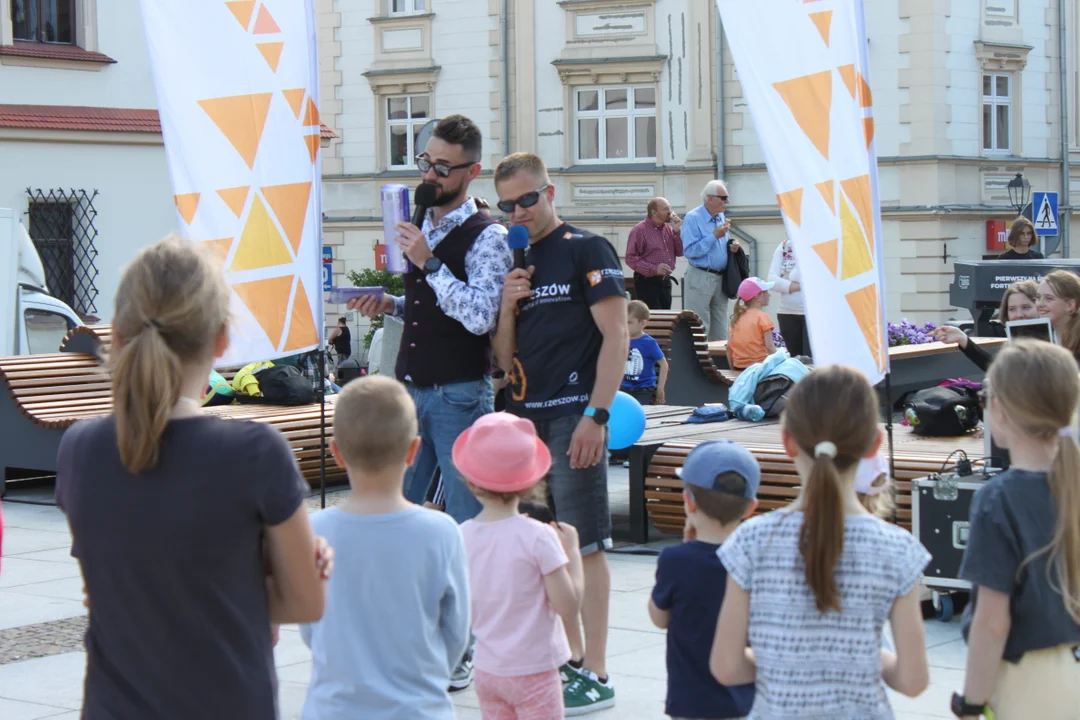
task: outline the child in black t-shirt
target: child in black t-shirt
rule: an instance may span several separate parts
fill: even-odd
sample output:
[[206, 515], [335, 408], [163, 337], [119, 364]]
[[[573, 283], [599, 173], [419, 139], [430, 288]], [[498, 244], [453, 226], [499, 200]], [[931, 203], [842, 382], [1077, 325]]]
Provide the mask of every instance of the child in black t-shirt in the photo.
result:
[[753, 704], [755, 688], [753, 684], [729, 687], [719, 684], [712, 675], [709, 665], [710, 653], [727, 582], [727, 573], [716, 554], [720, 545], [757, 506], [756, 494], [760, 479], [760, 467], [752, 454], [740, 445], [725, 439], [701, 443], [689, 455], [679, 474], [684, 483], [683, 497], [687, 518], [683, 544], [663, 550], [658, 559], [656, 582], [649, 605], [650, 616], [656, 626], [667, 629], [667, 661], [668, 683], [666, 711], [672, 718], [692, 718], [704, 720], [742, 718], [748, 715]]

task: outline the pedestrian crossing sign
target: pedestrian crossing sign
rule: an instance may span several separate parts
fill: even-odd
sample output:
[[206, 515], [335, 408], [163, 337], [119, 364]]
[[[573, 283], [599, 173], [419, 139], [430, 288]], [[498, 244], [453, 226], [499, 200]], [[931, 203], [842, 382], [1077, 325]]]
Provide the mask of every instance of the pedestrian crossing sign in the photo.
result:
[[1058, 234], [1058, 194], [1054, 192], [1035, 192], [1032, 196], [1032, 207], [1033, 213], [1032, 217], [1036, 236], [1053, 236]]

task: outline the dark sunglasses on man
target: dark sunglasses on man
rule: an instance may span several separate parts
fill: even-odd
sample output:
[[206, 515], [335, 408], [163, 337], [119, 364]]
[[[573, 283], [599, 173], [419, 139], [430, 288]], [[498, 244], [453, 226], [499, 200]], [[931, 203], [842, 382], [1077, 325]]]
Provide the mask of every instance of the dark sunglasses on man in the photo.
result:
[[442, 178], [447, 178], [452, 171], [469, 167], [477, 163], [472, 161], [456, 165], [452, 165], [437, 162], [433, 163], [427, 158], [422, 155], [418, 155], [415, 159], [417, 167], [422, 174], [434, 169], [435, 173]]
[[714, 197], [726, 202], [728, 201], [729, 197], [728, 195], [722, 195], [712, 194], [708, 196], [710, 197]]
[[514, 212], [515, 207], [528, 208], [533, 206], [539, 201], [540, 195], [548, 188], [552, 186], [548, 184], [536, 190], [524, 194], [515, 200], [505, 200], [497, 202], [497, 207], [503, 212], [509, 215]]

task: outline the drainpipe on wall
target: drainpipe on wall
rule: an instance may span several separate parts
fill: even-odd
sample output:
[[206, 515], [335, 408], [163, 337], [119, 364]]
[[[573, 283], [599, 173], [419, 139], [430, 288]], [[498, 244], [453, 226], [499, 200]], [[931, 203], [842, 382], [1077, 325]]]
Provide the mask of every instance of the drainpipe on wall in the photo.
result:
[[508, 20], [509, 0], [502, 0], [500, 18], [502, 41], [502, 85], [501, 100], [503, 157], [510, 155], [510, 120], [509, 97], [510, 80], [509, 75], [509, 24]]
[[1059, 8], [1059, 48], [1060, 62], [1059, 73], [1061, 117], [1061, 158], [1062, 189], [1060, 200], [1059, 234], [1062, 239], [1062, 258], [1070, 258], [1070, 242], [1069, 231], [1071, 215], [1070, 188], [1069, 127], [1068, 123], [1067, 56], [1066, 48], [1067, 36], [1066, 28], [1067, 14], [1065, 0], [1058, 0]]

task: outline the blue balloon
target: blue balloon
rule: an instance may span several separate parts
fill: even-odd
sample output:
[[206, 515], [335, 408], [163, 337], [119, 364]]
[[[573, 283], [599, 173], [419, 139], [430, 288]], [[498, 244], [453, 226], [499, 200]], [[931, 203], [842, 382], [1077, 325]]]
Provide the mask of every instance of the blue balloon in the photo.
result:
[[619, 391], [616, 395], [609, 411], [609, 436], [608, 447], [612, 450], [621, 450], [629, 447], [639, 440], [645, 431], [646, 423], [646, 417], [644, 409], [636, 399], [627, 393]]

